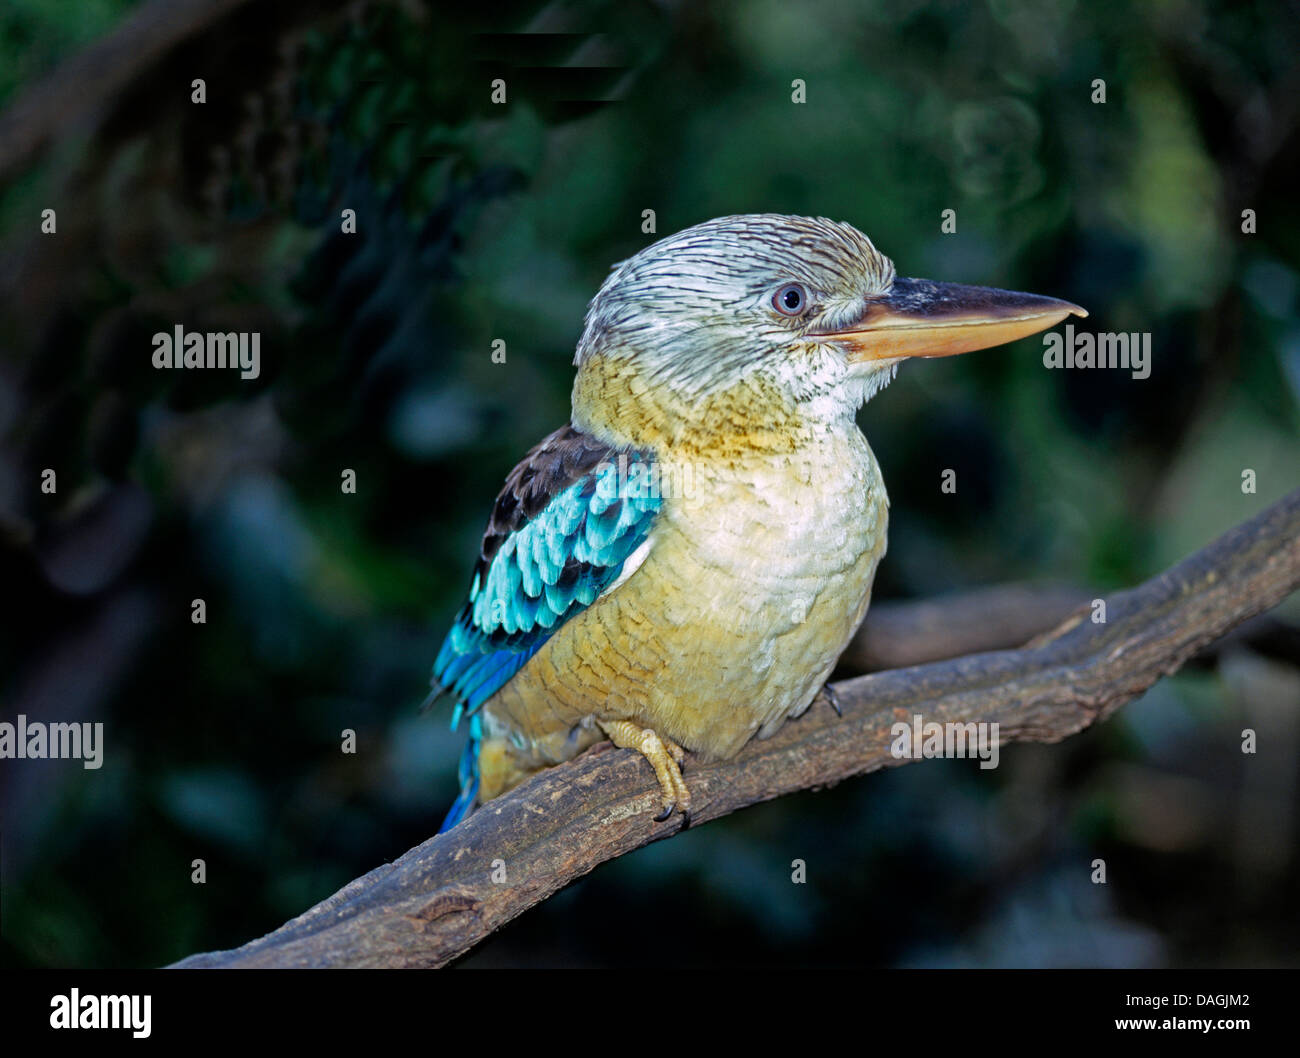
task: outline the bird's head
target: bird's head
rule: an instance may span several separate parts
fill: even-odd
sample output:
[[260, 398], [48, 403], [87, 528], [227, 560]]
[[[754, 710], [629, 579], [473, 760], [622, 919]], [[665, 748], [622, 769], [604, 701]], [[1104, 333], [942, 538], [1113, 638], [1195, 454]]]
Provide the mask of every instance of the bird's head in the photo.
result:
[[720, 431], [768, 445], [788, 434], [851, 421], [858, 408], [890, 380], [903, 358], [952, 355], [1002, 344], [1052, 326], [1069, 314], [1087, 315], [1072, 303], [1031, 294], [897, 277], [893, 263], [853, 226], [820, 218], [759, 214], [717, 218], [666, 237], [616, 266], [590, 304], [576, 357], [575, 422], [614, 441], [655, 446]]

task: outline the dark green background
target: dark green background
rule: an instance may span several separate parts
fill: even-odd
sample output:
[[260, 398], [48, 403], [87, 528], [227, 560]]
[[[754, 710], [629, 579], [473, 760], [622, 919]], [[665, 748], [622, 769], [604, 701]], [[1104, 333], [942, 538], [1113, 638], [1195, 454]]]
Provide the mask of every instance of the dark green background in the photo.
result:
[[[859, 418], [883, 466], [892, 499], [890, 544], [875, 597], [907, 599], [1022, 578], [1113, 590], [1149, 577], [1300, 484], [1300, 271], [1294, 174], [1300, 169], [1300, 18], [1293, 3], [1097, 3], [509, 4], [488, 24], [455, 9], [334, 16], [335, 4], [258, 4], [224, 15], [157, 54], [117, 48], [111, 87], [64, 63], [152, 7], [10, 1], [0, 15], [0, 104], [19, 109], [60, 84], [77, 90], [41, 111], [50, 136], [0, 174], [0, 559], [9, 620], [0, 647], [2, 717], [104, 722], [108, 752], [99, 772], [68, 762], [2, 762], [4, 961], [31, 966], [153, 965], [251, 939], [432, 834], [452, 796], [460, 736], [446, 731], [446, 710], [419, 715], [429, 664], [462, 597], [490, 501], [517, 457], [565, 418], [583, 308], [612, 264], [647, 244], [641, 211], [653, 208], [661, 235], [720, 214], [760, 211], [825, 215], [860, 226], [905, 274], [1026, 289], [1086, 305], [1092, 329], [1152, 333], [1152, 374], [1044, 370], [1039, 339], [953, 361], [908, 365]], [[790, 964], [1118, 966], [1294, 964], [1300, 947], [1297, 844], [1298, 660], [1239, 651], [1163, 682], [1107, 724], [1058, 746], [1009, 746], [992, 774], [960, 760], [924, 763], [765, 805], [624, 857], [532, 911], [465, 960], [471, 965]], [[154, 372], [150, 335], [179, 323], [196, 330], [261, 330], [262, 378]], [[358, 235], [337, 234], [343, 207], [358, 210]], [[58, 210], [58, 236], [38, 234], [43, 208]], [[508, 81], [505, 107], [487, 101], [493, 77]], [[1242, 728], [1259, 731], [1259, 754], [1240, 753]], [[339, 493], [342, 468], [358, 471], [357, 495]], [[58, 495], [38, 491], [45, 467], [58, 470]], [[1090, 884], [1093, 858], [1107, 860], [1108, 885]], [[189, 102], [192, 78], [206, 78], [208, 103]], [[189, 623], [193, 598], [207, 600], [207, 625]], [[957, 234], [939, 233], [943, 209], [957, 210]], [[207, 861], [207, 884], [190, 884], [192, 859]], [[808, 884], [790, 884], [794, 858], [807, 861]], [[957, 470], [957, 494], [939, 492], [943, 469]], [[357, 731], [357, 754], [338, 751], [344, 728]], [[791, 103], [792, 79], [806, 80], [807, 104]], [[1242, 494], [1242, 469], [1256, 471], [1258, 492]], [[1240, 232], [1245, 208], [1256, 210], [1258, 233]]]

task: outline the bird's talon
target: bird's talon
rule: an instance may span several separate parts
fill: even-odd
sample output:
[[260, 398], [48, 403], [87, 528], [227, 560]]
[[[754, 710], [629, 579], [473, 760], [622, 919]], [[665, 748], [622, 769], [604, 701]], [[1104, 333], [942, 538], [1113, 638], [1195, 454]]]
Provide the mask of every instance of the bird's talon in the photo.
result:
[[843, 712], [836, 693], [830, 684], [823, 685], [823, 693], [829, 705], [835, 712], [838, 717], [843, 717]]
[[655, 822], [662, 822], [668, 819], [676, 809], [688, 817], [690, 809], [690, 794], [681, 775], [680, 765], [685, 760], [685, 751], [673, 741], [657, 734], [652, 728], [642, 728], [628, 720], [602, 721], [600, 726], [615, 745], [621, 748], [634, 749], [643, 755], [653, 768], [664, 798], [661, 813], [653, 818]]

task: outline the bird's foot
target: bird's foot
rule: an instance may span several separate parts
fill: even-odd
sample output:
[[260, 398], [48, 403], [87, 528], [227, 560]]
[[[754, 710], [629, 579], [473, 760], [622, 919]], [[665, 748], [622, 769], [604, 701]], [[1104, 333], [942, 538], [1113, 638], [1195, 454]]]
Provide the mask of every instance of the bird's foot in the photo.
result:
[[675, 809], [682, 813], [684, 826], [689, 825], [691, 809], [690, 793], [682, 777], [680, 765], [685, 761], [685, 752], [678, 744], [648, 728], [644, 728], [629, 720], [599, 721], [602, 730], [617, 747], [635, 750], [643, 755], [653, 768], [663, 793], [663, 809], [654, 821], [667, 820]]

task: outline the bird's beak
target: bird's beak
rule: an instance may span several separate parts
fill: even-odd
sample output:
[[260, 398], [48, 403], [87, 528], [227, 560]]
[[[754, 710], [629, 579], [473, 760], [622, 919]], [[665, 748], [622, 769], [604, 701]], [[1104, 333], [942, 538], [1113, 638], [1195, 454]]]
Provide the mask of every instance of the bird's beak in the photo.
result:
[[816, 334], [846, 349], [851, 362], [864, 362], [910, 357], [943, 357], [1001, 345], [1049, 328], [1069, 315], [1087, 316], [1087, 311], [1070, 302], [1027, 293], [910, 278], [897, 278], [887, 294], [869, 299], [864, 315], [848, 327]]

